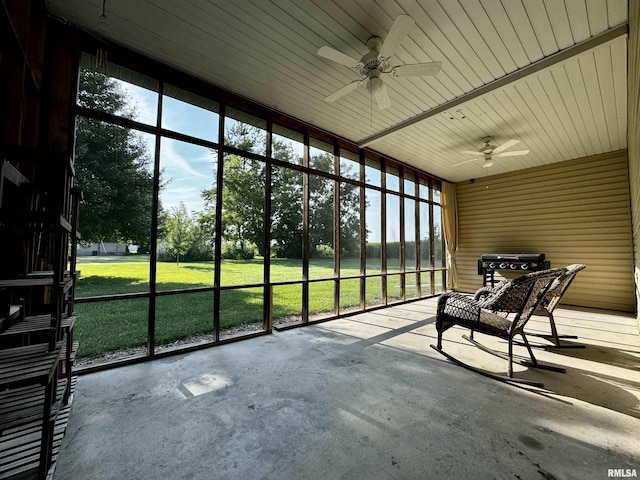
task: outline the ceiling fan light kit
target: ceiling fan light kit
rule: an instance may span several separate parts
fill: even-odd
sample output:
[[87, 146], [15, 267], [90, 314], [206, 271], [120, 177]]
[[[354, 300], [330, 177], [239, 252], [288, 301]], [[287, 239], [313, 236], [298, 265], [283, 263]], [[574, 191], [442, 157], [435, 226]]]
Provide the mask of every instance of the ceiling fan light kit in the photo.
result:
[[490, 158], [485, 158], [482, 165], [483, 168], [488, 168], [492, 166], [493, 166], [494, 162], [492, 158], [488, 157]]
[[390, 59], [416, 22], [409, 15], [398, 15], [384, 41], [376, 36], [371, 36], [366, 43], [368, 51], [359, 61], [329, 46], [321, 46], [316, 53], [322, 57], [350, 68], [358, 70], [361, 78], [348, 84], [325, 98], [326, 102], [333, 102], [354, 90], [359, 86], [365, 84], [369, 93], [375, 97], [377, 106], [381, 110], [387, 108], [391, 104], [386, 86], [382, 77], [388, 75], [395, 77], [418, 76], [429, 76], [437, 74], [441, 68], [441, 62], [435, 62], [394, 66], [390, 67]]

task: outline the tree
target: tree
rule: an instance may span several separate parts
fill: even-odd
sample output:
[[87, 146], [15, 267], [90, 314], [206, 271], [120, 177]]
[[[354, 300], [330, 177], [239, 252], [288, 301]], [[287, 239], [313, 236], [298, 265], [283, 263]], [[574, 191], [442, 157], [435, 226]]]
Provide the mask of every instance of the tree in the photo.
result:
[[[310, 249], [312, 256], [320, 245], [327, 245], [334, 248], [334, 228], [333, 224], [334, 202], [334, 181], [313, 174], [310, 178], [310, 209], [312, 213], [310, 217]], [[359, 187], [346, 182], [339, 182], [340, 216], [339, 222], [340, 228], [340, 237], [341, 255], [346, 256], [354, 256], [358, 254], [360, 246], [359, 226], [360, 222]], [[310, 160], [311, 166], [322, 171], [330, 171], [330, 165], [334, 162], [333, 155], [328, 153], [312, 156]], [[341, 168], [347, 168], [344, 163]]]
[[355, 257], [359, 256], [361, 246], [360, 241], [360, 189], [352, 184], [344, 182], [340, 182], [340, 199], [341, 203], [340, 214], [340, 237], [341, 255], [345, 257]]
[[271, 233], [272, 245], [276, 256], [283, 258], [302, 258], [303, 224], [303, 177], [301, 172], [288, 168], [274, 167], [272, 173], [272, 198]]
[[[222, 219], [223, 240], [238, 244], [241, 249], [245, 249], [249, 243], [257, 246], [259, 254], [264, 256], [266, 249], [264, 238], [264, 220], [266, 167], [263, 162], [246, 158], [235, 154], [229, 154], [224, 156], [223, 167], [223, 181], [222, 194], [223, 198]], [[229, 129], [226, 136], [228, 145], [246, 151], [253, 151], [261, 142], [261, 133], [259, 129], [238, 124]], [[202, 192], [202, 196], [205, 202], [204, 212], [198, 219], [198, 223], [206, 230], [212, 232], [215, 228], [215, 213], [217, 186]]]
[[258, 248], [259, 254], [265, 255], [264, 234], [265, 166], [261, 161], [247, 159], [233, 154], [225, 159], [224, 167], [223, 194], [223, 210], [222, 214], [223, 228], [223, 235], [226, 240], [238, 242], [244, 250], [244, 243], [254, 243]]
[[[76, 129], [76, 149], [75, 154], [76, 184], [83, 190], [84, 198], [81, 205], [80, 221], [84, 242], [116, 241], [148, 245], [150, 241], [153, 187], [152, 161], [140, 136], [129, 129], [78, 115]], [[78, 104], [83, 107], [133, 119], [135, 114], [126, 95], [114, 80], [99, 73], [83, 70], [80, 75]]]
[[179, 265], [180, 257], [188, 252], [194, 238], [195, 228], [195, 224], [184, 203], [180, 202], [179, 206], [173, 208], [170, 214], [166, 217], [165, 228], [168, 247], [176, 254], [176, 264]]
[[[240, 244], [256, 244], [260, 255], [268, 254], [268, 246], [264, 244], [264, 221], [266, 166], [263, 162], [246, 158], [235, 154], [225, 155], [223, 166], [222, 205], [223, 240]], [[278, 256], [299, 259], [302, 255], [303, 221], [303, 198], [302, 173], [289, 168], [275, 166], [272, 170], [271, 182], [272, 190], [270, 236]], [[313, 254], [321, 244], [334, 248], [333, 230], [334, 220], [334, 181], [315, 175], [310, 175], [310, 209], [312, 213], [310, 228], [310, 249]], [[345, 182], [340, 182], [340, 229], [342, 253], [346, 255], [355, 255], [359, 250], [359, 188]], [[264, 140], [264, 131], [245, 125], [237, 125], [230, 128], [225, 136], [227, 144], [244, 151], [259, 151]], [[203, 228], [213, 231], [215, 224], [216, 187], [201, 192], [205, 203], [205, 211], [197, 220]], [[300, 163], [292, 147], [285, 142], [274, 139], [272, 147], [274, 157], [293, 163]], [[314, 156], [310, 160], [312, 167], [322, 171], [329, 171], [334, 156], [328, 153]]]

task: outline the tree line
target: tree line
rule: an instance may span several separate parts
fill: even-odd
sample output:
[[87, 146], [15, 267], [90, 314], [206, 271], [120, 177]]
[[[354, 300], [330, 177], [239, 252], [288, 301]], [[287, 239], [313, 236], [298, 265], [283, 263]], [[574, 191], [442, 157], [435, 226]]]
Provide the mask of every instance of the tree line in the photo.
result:
[[[158, 213], [158, 251], [160, 258], [212, 260], [218, 188], [222, 189], [222, 224], [223, 258], [247, 258], [255, 254], [294, 258], [302, 257], [303, 219], [303, 196], [302, 173], [293, 169], [273, 166], [271, 176], [272, 194], [270, 221], [265, 225], [266, 163], [235, 154], [226, 154], [222, 163], [223, 183], [201, 192], [204, 207], [201, 211], [189, 212], [183, 203], [166, 210], [160, 203]], [[80, 219], [84, 242], [113, 241], [141, 245], [141, 252], [150, 244], [153, 188], [153, 162], [139, 134], [127, 128], [78, 115], [76, 127], [76, 183], [84, 192]], [[339, 188], [340, 210], [339, 222], [341, 253], [346, 256], [357, 255], [359, 250], [359, 187], [343, 182], [336, 182], [317, 175], [309, 175], [310, 251], [312, 255], [321, 255], [334, 248], [334, 188]], [[82, 70], [80, 77], [78, 104], [87, 108], [134, 119], [136, 115], [128, 97], [115, 80], [97, 72]], [[246, 124], [238, 123], [226, 130], [225, 143], [241, 151], [257, 151], [264, 140], [264, 131]], [[301, 164], [290, 144], [274, 138], [272, 145], [273, 157]], [[329, 152], [311, 156], [310, 167], [329, 172], [334, 157]], [[265, 244], [265, 228], [269, 229], [270, 244]], [[212, 179], [218, 175], [214, 167]]]

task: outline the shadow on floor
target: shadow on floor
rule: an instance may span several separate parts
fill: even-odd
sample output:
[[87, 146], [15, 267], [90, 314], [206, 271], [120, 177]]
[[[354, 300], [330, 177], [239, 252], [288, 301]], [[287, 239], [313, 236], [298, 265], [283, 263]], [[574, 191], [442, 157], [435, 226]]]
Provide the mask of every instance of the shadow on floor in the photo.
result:
[[[598, 345], [589, 344], [586, 348], [565, 348], [549, 349], [555, 354], [573, 358], [581, 359], [636, 371], [640, 371], [640, 355], [636, 354], [630, 353], [622, 349], [609, 347]], [[581, 345], [581, 341], [571, 341], [563, 340], [562, 345]]]

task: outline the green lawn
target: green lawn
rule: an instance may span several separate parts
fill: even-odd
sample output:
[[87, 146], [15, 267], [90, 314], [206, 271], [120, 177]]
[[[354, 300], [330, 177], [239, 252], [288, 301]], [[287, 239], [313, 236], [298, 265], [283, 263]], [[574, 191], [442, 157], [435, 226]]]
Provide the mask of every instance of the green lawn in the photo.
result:
[[[94, 296], [143, 292], [148, 291], [149, 271], [148, 256], [132, 256], [122, 257], [80, 257], [78, 264], [81, 276], [76, 289], [76, 298]], [[156, 287], [159, 291], [213, 286], [214, 262], [173, 263], [157, 262]], [[221, 285], [225, 286], [259, 284], [263, 283], [263, 260], [259, 258], [251, 260], [222, 260], [221, 277]], [[302, 262], [298, 259], [271, 259], [271, 282], [277, 282], [302, 280]], [[318, 279], [333, 278], [333, 259], [315, 259], [310, 262], [309, 278], [313, 280]], [[341, 266], [341, 276], [353, 276], [359, 274], [359, 259], [346, 259]], [[375, 270], [373, 261], [368, 273], [380, 273], [379, 264]]]
[[[123, 350], [145, 345], [147, 341], [147, 322], [149, 303], [147, 298], [76, 304], [77, 320], [75, 333], [81, 344], [79, 356], [84, 357], [116, 350]], [[149, 256], [132, 256], [122, 257], [79, 257], [78, 265], [81, 275], [76, 288], [76, 298], [144, 292], [148, 292]], [[213, 329], [213, 292], [197, 292], [156, 297], [156, 344], [163, 344], [193, 335], [211, 333]], [[221, 329], [251, 323], [263, 324], [263, 287], [221, 290]], [[199, 287], [213, 286], [214, 262], [196, 262], [191, 263], [157, 263], [156, 287], [158, 292]], [[328, 279], [309, 284], [309, 312], [315, 315], [330, 314], [333, 310], [334, 285], [333, 276], [333, 261], [329, 259], [316, 259], [310, 263], [309, 279]], [[263, 280], [263, 259], [241, 261], [222, 260], [221, 281], [223, 286], [261, 284]], [[302, 286], [298, 285], [277, 285], [273, 287], [273, 312], [274, 322], [281, 318], [300, 318], [302, 309]], [[298, 281], [302, 279], [302, 260], [272, 259], [271, 264], [271, 282]], [[359, 306], [360, 281], [356, 279], [340, 281], [340, 309]], [[375, 305], [381, 302], [381, 278], [367, 278], [366, 283], [366, 305]], [[359, 275], [359, 259], [348, 259], [341, 264], [341, 277]], [[388, 280], [388, 295], [390, 300], [400, 297], [399, 276], [391, 276]], [[407, 275], [407, 296], [415, 295], [415, 276]], [[376, 266], [372, 261], [371, 272], [379, 271], [379, 260]]]

